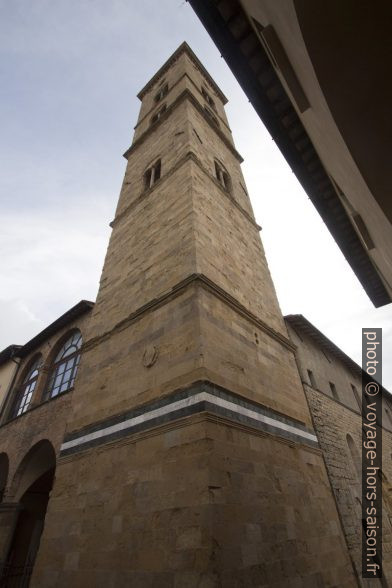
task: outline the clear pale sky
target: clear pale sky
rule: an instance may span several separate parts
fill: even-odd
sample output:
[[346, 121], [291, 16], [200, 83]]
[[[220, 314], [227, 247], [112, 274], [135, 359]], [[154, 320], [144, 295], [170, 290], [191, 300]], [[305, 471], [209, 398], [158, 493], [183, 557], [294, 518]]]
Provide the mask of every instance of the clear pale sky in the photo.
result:
[[358, 363], [361, 357], [361, 327], [383, 327], [384, 384], [392, 391], [392, 305], [379, 309], [374, 308], [318, 215], [191, 8], [184, 0], [33, 0], [0, 0], [0, 163], [1, 224], [0, 311], [0, 349], [12, 343], [23, 344], [81, 299], [95, 299], [110, 231], [108, 223], [112, 220], [126, 164], [121, 154], [129, 147], [140, 104], [136, 94], [182, 41], [186, 40], [229, 99], [227, 111], [237, 148], [244, 158], [243, 170], [257, 219], [263, 229], [261, 235], [283, 313], [301, 313]]

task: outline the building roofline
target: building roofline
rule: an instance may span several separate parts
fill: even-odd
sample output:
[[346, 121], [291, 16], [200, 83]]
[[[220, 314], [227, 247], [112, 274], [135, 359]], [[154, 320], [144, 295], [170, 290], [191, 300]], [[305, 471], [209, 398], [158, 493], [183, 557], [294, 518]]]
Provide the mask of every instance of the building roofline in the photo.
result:
[[376, 267], [357, 233], [315, 148], [290, 98], [273, 66], [267, 53], [239, 0], [228, 2], [223, 1], [218, 4], [213, 0], [188, 0], [200, 20], [214, 42], [254, 108], [323, 220], [373, 304], [377, 307], [390, 303], [392, 299]]
[[[325, 335], [320, 331], [306, 318], [301, 314], [292, 314], [284, 316], [285, 321], [295, 329], [299, 330], [312, 339], [322, 348], [338, 359], [353, 373], [358, 377], [362, 377], [363, 372], [362, 368]], [[382, 387], [382, 391], [390, 396], [392, 395], [390, 393], [386, 388]]]
[[203, 74], [214, 89], [224, 104], [228, 103], [228, 100], [214, 80], [192, 50], [188, 44], [184, 41], [168, 59], [149, 81], [136, 96], [141, 100], [148, 91], [179, 57], [182, 53], [186, 53], [194, 63], [196, 66]]
[[31, 339], [24, 346], [16, 345], [10, 345], [0, 352], [0, 365], [13, 357], [23, 358], [36, 348], [47, 339], [75, 319], [90, 311], [94, 306], [94, 302], [82, 300], [71, 308]]
[[19, 352], [22, 347], [23, 346], [19, 345], [11, 344], [0, 352], [0, 365], [1, 365], [12, 359], [13, 357], [17, 357], [19, 356]]

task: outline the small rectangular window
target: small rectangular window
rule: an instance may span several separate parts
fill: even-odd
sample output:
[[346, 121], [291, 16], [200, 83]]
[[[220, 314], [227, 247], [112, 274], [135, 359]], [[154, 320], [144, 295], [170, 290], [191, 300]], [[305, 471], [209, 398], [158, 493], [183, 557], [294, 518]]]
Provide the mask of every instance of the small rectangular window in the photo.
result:
[[228, 173], [224, 167], [220, 163], [215, 160], [215, 171], [216, 177], [223, 188], [224, 188], [228, 191], [230, 191], [231, 187], [231, 182], [230, 177]]
[[146, 189], [150, 188], [160, 179], [161, 175], [161, 160], [159, 159], [149, 168], [145, 171], [144, 176], [144, 181], [145, 187]]
[[215, 103], [211, 96], [209, 94], [205, 89], [206, 88], [202, 88], [202, 94], [204, 98], [210, 107], [211, 107], [215, 110], [216, 110]]
[[333, 396], [335, 400], [339, 401], [339, 399], [335, 384], [333, 382], [329, 382], [330, 388]]
[[311, 370], [307, 370], [308, 376], [309, 381], [311, 386], [315, 389], [316, 389], [316, 384], [313, 372]]
[[357, 388], [352, 384], [351, 385], [353, 393], [354, 396], [357, 402], [360, 412], [362, 412], [362, 404], [361, 399], [358, 392]]
[[166, 104], [164, 104], [153, 116], [151, 119], [151, 124], [153, 124], [157, 122], [161, 117], [165, 111], [167, 107], [166, 108]]

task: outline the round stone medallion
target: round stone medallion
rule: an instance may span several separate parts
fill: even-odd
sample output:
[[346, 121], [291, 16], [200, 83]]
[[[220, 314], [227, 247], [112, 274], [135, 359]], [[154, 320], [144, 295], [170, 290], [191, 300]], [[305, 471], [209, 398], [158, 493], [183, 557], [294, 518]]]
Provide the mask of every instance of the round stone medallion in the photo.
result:
[[153, 366], [156, 361], [158, 357], [158, 349], [155, 345], [150, 345], [145, 348], [143, 355], [143, 366], [147, 368]]

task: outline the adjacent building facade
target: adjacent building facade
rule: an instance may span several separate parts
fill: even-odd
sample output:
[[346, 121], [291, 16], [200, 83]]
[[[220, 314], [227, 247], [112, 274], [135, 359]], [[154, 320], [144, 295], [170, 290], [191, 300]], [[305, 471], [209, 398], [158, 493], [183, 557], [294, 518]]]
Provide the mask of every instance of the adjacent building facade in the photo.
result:
[[379, 307], [392, 301], [392, 208], [390, 198], [392, 179], [389, 157], [392, 128], [389, 106], [392, 98], [392, 85], [386, 71], [390, 70], [392, 51], [390, 33], [392, 14], [390, 2], [383, 0], [359, 3], [354, 0], [337, 1], [273, 0], [188, 0], [210, 35], [280, 150], [319, 213], [374, 305]]
[[14, 381], [19, 364], [18, 353], [20, 346], [16, 345], [10, 345], [0, 353], [0, 411], [3, 407], [4, 402], [9, 393]]
[[[290, 315], [285, 317], [290, 338], [296, 346], [296, 355], [299, 370], [311, 413], [313, 423], [325, 461], [331, 486], [333, 490], [351, 559], [359, 577], [361, 577], [362, 557], [362, 469], [361, 465], [362, 429], [362, 369], [347, 356], [323, 334], [301, 315]], [[392, 460], [392, 396], [385, 390], [382, 398], [383, 456], [382, 470], [379, 474], [382, 481], [383, 507], [383, 555], [384, 577], [382, 585], [387, 586], [391, 583], [392, 562], [391, 558], [392, 544]]]
[[[329, 357], [342, 378], [334, 381], [336, 397], [329, 395], [324, 380], [331, 377], [319, 353], [327, 343], [309, 335], [306, 319], [282, 316], [265, 257], [234, 143], [224, 110], [226, 98], [185, 42], [140, 92], [141, 108], [132, 145], [125, 155], [128, 162], [95, 305], [83, 300], [15, 353], [20, 365], [5, 401], [0, 424], [0, 555], [3, 585], [29, 581], [32, 587], [66, 586], [123, 587], [351, 586], [368, 585], [359, 579], [355, 471], [349, 462], [359, 442], [359, 410], [348, 393], [361, 390], [358, 368], [334, 348]], [[343, 434], [333, 415], [341, 411], [350, 425], [351, 442]], [[392, 573], [388, 556], [384, 562], [386, 578]], [[386, 486], [392, 475], [387, 467], [383, 473]], [[339, 467], [334, 452], [339, 442]], [[349, 476], [338, 472], [348, 467]]]

